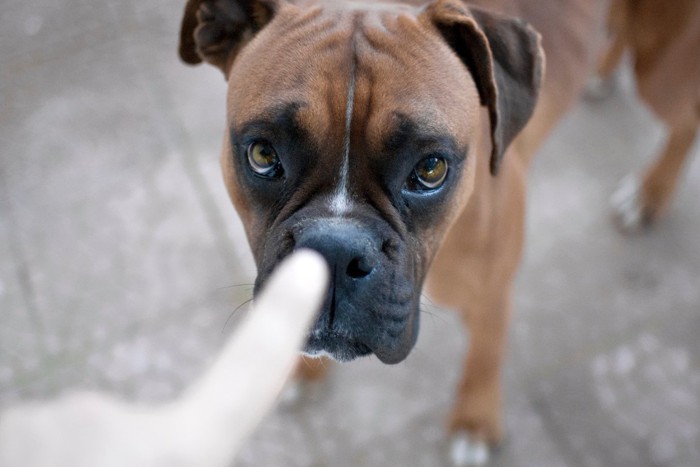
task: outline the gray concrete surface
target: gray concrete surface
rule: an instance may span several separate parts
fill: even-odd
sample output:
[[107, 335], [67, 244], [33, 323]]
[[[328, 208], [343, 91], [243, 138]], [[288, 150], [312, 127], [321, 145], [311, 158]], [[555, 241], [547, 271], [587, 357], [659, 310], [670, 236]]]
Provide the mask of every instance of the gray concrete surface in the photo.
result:
[[[167, 400], [202, 370], [242, 312], [233, 311], [251, 295], [252, 267], [239, 224], [225, 194], [216, 161], [223, 132], [225, 83], [217, 70], [206, 67], [186, 68], [175, 57], [181, 4], [164, 0], [108, 2], [38, 0], [5, 2], [0, 15], [0, 405], [55, 395], [69, 388], [109, 389], [134, 400]], [[507, 441], [494, 464], [508, 466], [700, 466], [700, 157], [693, 158], [671, 211], [653, 231], [629, 239], [619, 235], [610, 222], [606, 198], [623, 174], [641, 169], [664, 138], [660, 127], [636, 100], [628, 74], [623, 74], [618, 90], [608, 101], [579, 104], [561, 125], [536, 162], [531, 175], [528, 248], [518, 282], [508, 364], [505, 372]], [[330, 379], [312, 390], [300, 406], [281, 408], [271, 415], [239, 456], [239, 466], [431, 466], [444, 464], [444, 427], [467, 338], [453, 313], [427, 308], [418, 347], [405, 362], [388, 368], [371, 358], [333, 368]]]

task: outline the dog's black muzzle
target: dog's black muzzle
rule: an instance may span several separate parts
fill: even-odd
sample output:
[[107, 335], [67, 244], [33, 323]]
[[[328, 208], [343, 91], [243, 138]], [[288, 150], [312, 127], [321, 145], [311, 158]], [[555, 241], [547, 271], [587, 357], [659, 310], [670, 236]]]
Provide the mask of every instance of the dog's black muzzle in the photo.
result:
[[306, 219], [296, 222], [279, 237], [287, 239], [285, 255], [295, 249], [308, 248], [318, 252], [327, 260], [331, 273], [329, 290], [316, 322], [310, 332], [305, 350], [308, 355], [325, 355], [340, 361], [347, 361], [373, 353], [384, 363], [397, 363], [406, 357], [415, 343], [418, 327], [418, 302], [420, 285], [415, 283], [412, 265], [408, 259], [410, 255], [402, 254], [398, 236], [379, 220], [329, 217], [325, 218]]

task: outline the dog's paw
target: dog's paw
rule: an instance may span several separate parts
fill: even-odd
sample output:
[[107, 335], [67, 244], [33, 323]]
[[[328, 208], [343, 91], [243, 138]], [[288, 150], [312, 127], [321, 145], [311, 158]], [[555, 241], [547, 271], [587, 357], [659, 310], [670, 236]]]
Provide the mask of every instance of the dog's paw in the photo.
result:
[[453, 467], [472, 467], [485, 466], [489, 462], [491, 455], [490, 448], [486, 442], [475, 438], [465, 430], [454, 433], [450, 440], [449, 450], [450, 462]]
[[648, 219], [646, 218], [644, 205], [642, 197], [642, 185], [640, 180], [636, 175], [630, 174], [621, 180], [610, 199], [610, 203], [615, 224], [623, 233], [628, 234], [636, 233], [642, 230], [648, 224]]

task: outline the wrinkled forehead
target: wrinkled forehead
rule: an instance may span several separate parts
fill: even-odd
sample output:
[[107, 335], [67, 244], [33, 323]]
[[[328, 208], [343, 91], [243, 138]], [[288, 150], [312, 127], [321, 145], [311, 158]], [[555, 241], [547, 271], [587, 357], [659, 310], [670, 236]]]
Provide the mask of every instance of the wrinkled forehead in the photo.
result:
[[379, 144], [384, 130], [399, 124], [396, 115], [409, 115], [438, 131], [453, 134], [459, 139], [469, 137], [462, 122], [476, 116], [464, 115], [479, 106], [476, 88], [467, 70], [431, 25], [419, 16], [421, 9], [386, 3], [343, 2], [342, 7], [332, 1], [321, 6], [283, 8], [269, 25], [260, 32], [238, 56], [231, 71], [228, 104], [231, 127], [237, 128], [257, 119], [274, 117], [276, 111], [294, 106], [296, 123], [319, 134], [330, 136], [342, 131], [350, 107], [353, 120], [362, 119], [366, 124], [365, 140]]
[[232, 119], [230, 126], [239, 127], [250, 121], [268, 117], [271, 110], [287, 108], [292, 103], [297, 108], [296, 119], [301, 118], [305, 114], [311, 114], [324, 121], [335, 120], [333, 113], [345, 105], [348, 84], [352, 66], [352, 54], [351, 45], [354, 26], [346, 14], [329, 12], [324, 8], [316, 7], [308, 9], [286, 6], [274, 18], [241, 52], [234, 62], [229, 78], [228, 114]]

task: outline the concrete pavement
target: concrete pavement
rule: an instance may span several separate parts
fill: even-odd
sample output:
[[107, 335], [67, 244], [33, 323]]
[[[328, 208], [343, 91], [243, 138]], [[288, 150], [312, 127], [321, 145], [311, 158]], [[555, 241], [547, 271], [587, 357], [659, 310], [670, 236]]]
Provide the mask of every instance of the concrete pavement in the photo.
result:
[[[225, 193], [217, 165], [223, 131], [225, 84], [219, 71], [209, 67], [188, 68], [176, 56], [181, 5], [166, 1], [76, 2], [40, 0], [33, 3], [10, 1], [0, 13], [0, 405], [55, 395], [68, 388], [106, 389], [137, 400], [158, 401], [171, 397], [206, 365], [236, 321], [235, 307], [250, 297], [253, 269], [239, 223]], [[536, 161], [531, 174], [528, 245], [515, 296], [516, 310], [505, 377], [507, 441], [494, 464], [506, 466], [700, 466], [700, 162], [698, 145], [671, 211], [654, 230], [631, 238], [620, 236], [610, 222], [607, 199], [620, 177], [642, 168], [662, 142], [662, 129], [636, 100], [628, 73], [623, 73], [617, 92], [607, 100], [594, 103], [581, 102], [561, 124]], [[445, 464], [444, 427], [467, 340], [454, 314], [427, 305], [418, 346], [405, 362], [388, 368], [372, 358], [333, 368], [330, 379], [312, 390], [300, 406], [281, 408], [269, 417], [238, 458], [241, 466], [432, 466]]]

